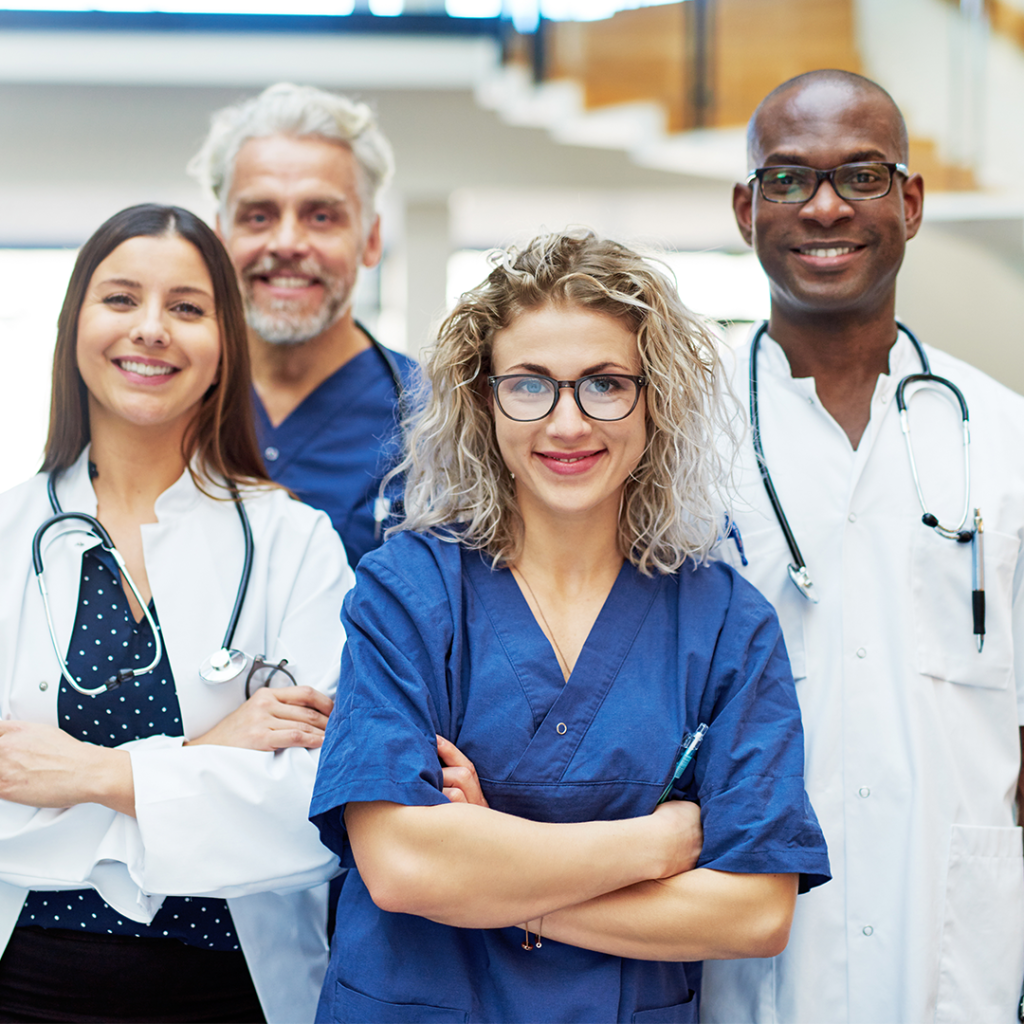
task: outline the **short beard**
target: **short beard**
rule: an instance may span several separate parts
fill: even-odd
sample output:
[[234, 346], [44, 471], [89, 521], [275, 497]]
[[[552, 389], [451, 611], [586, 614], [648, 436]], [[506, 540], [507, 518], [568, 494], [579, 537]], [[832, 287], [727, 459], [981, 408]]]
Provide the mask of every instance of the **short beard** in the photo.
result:
[[316, 274], [326, 292], [319, 308], [308, 314], [298, 314], [290, 308], [291, 304], [286, 300], [272, 300], [268, 308], [260, 308], [252, 299], [251, 277], [283, 269], [296, 269], [283, 266], [279, 261], [269, 260], [247, 269], [243, 278], [243, 294], [247, 324], [254, 333], [269, 344], [280, 345], [299, 345], [313, 340], [335, 324], [351, 309], [355, 286], [346, 289], [340, 279], [323, 275], [319, 267], [301, 266], [297, 269]]

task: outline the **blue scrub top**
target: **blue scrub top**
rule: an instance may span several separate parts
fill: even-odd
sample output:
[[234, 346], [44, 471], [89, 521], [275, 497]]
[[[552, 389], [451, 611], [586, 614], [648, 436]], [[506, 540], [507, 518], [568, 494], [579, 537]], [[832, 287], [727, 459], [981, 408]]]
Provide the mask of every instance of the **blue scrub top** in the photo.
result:
[[[373, 346], [352, 358], [313, 391], [279, 426], [273, 427], [257, 394], [253, 396], [258, 440], [270, 477], [293, 491], [303, 501], [326, 512], [344, 544], [350, 563], [355, 566], [364, 553], [382, 543], [383, 532], [374, 519], [374, 506], [382, 478], [400, 456], [398, 390], [383, 355]], [[391, 352], [406, 386], [419, 370], [415, 361], [399, 353]], [[396, 486], [394, 494], [401, 496], [401, 486]]]
[[[323, 745], [311, 813], [325, 843], [353, 867], [342, 820], [346, 801], [386, 800], [411, 806], [445, 803], [434, 733], [446, 735], [474, 762], [490, 807], [538, 821], [578, 821], [634, 817], [652, 812], [673, 767], [683, 733], [706, 721], [711, 729], [674, 793], [700, 802], [705, 839], [699, 865], [731, 872], [800, 872], [803, 889], [828, 880], [826, 845], [803, 787], [803, 736], [795, 690], [778, 622], [768, 603], [729, 567], [720, 563], [647, 578], [625, 563], [567, 683], [555, 655], [508, 569], [492, 570], [487, 556], [437, 539], [405, 531], [363, 560], [342, 611], [347, 633], [339, 695]], [[701, 965], [627, 960], [550, 941], [529, 953], [521, 948], [522, 929], [464, 930], [377, 909], [355, 868], [342, 884], [331, 962], [316, 1019], [323, 1021], [696, 1021]]]

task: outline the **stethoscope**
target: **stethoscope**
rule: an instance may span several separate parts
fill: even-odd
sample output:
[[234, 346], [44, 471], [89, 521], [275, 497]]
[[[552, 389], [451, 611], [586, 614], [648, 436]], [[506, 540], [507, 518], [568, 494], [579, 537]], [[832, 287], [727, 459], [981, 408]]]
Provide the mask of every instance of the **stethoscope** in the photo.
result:
[[[161, 631], [106, 529], [95, 517], [86, 513], [62, 510], [55, 489], [56, 473], [51, 473], [48, 478], [47, 493], [54, 514], [40, 525], [33, 536], [32, 547], [33, 566], [43, 603], [50, 639], [64, 678], [75, 691], [90, 696], [100, 694], [134, 678], [144, 675], [156, 668], [164, 655]], [[154, 656], [149, 664], [140, 668], [119, 670], [99, 686], [92, 688], [83, 687], [72, 675], [56, 635], [43, 574], [42, 540], [47, 531], [57, 524], [77, 519], [86, 526], [68, 531], [90, 534], [98, 539], [102, 548], [111, 555], [140, 606], [154, 638]], [[232, 484], [228, 487], [241, 522], [245, 546], [244, 563], [234, 604], [221, 648], [204, 661], [199, 670], [200, 676], [209, 683], [226, 682], [241, 674], [250, 660], [244, 652], [232, 648], [231, 644], [244, 602], [252, 570], [254, 543], [249, 519], [236, 487]]]
[[[398, 402], [399, 420], [403, 419], [405, 411], [405, 387], [398, 364], [392, 353], [371, 334], [366, 328], [362, 327], [363, 331], [369, 339], [378, 354], [384, 362], [392, 380]], [[374, 536], [378, 541], [381, 537], [384, 522], [392, 515], [392, 502], [387, 498], [380, 495], [375, 497], [373, 513], [374, 519]]]
[[[923, 372], [903, 377], [898, 383], [895, 396], [912, 475], [922, 514], [922, 522], [943, 537], [965, 543], [972, 542], [982, 529], [980, 513], [976, 509], [974, 529], [967, 528], [970, 509], [970, 436], [968, 406], [960, 389], [948, 379], [932, 374], [929, 360], [919, 340], [906, 326], [897, 322], [897, 327], [906, 335], [913, 345], [921, 362]], [[909, 423], [907, 385], [924, 383], [947, 389], [957, 400], [962, 417], [965, 490], [964, 505], [959, 523], [955, 526], [944, 526], [927, 508], [916, 464]], [[757, 359], [760, 341], [769, 328], [766, 320], [757, 328], [751, 343], [749, 365], [749, 393], [752, 440], [758, 466], [768, 497], [793, 559], [788, 568], [790, 578], [799, 591], [809, 601], [817, 604], [819, 600], [802, 554], [774, 486], [763, 451], [759, 418]], [[975, 580], [974, 592], [983, 591], [983, 575], [981, 585]], [[976, 552], [975, 562], [977, 566], [980, 553]]]

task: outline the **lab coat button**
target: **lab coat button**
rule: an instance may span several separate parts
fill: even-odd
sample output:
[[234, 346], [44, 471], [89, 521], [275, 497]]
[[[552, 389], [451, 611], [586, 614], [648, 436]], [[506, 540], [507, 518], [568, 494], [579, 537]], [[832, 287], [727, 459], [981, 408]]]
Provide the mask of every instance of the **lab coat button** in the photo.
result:
[[871, 936], [873, 933], [873, 927], [869, 925], [863, 927], [862, 932], [865, 936]]
[[264, 457], [270, 461], [276, 461], [280, 454], [278, 448], [269, 445], [264, 451]]
[[39, 690], [45, 692], [48, 688], [48, 682], [42, 680], [39, 684]]
[[870, 796], [870, 788], [866, 787], [861, 787], [858, 791], [859, 797], [866, 798]]
[[862, 647], [857, 649], [856, 656], [861, 659], [865, 658], [867, 654], [866, 648]]
[[565, 735], [567, 731], [567, 725], [563, 722], [559, 722], [556, 727], [556, 730], [559, 735]]
[[855, 523], [857, 520], [857, 515], [852, 512], [848, 516], [848, 521], [851, 523]]

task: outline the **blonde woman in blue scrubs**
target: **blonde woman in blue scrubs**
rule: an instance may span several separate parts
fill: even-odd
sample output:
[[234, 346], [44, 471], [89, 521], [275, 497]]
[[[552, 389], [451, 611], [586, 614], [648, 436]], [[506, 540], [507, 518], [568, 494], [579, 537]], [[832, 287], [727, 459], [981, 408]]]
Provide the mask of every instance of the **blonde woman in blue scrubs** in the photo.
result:
[[[726, 565], [706, 561], [716, 537], [714, 436], [724, 420], [714, 343], [680, 303], [670, 281], [636, 253], [590, 234], [542, 236], [521, 252], [504, 254], [483, 284], [465, 295], [443, 327], [428, 369], [431, 391], [411, 433], [405, 465], [407, 519], [398, 534], [361, 561], [343, 616], [348, 634], [338, 704], [328, 725], [311, 812], [325, 842], [352, 867], [342, 889], [329, 969], [317, 1014], [320, 1021], [696, 1021], [703, 958], [770, 956], [784, 948], [798, 888], [823, 883], [829, 870], [824, 842], [802, 786], [803, 734], [791, 675], [776, 617], [767, 603]], [[704, 744], [661, 804], [683, 737], [707, 724]]]

